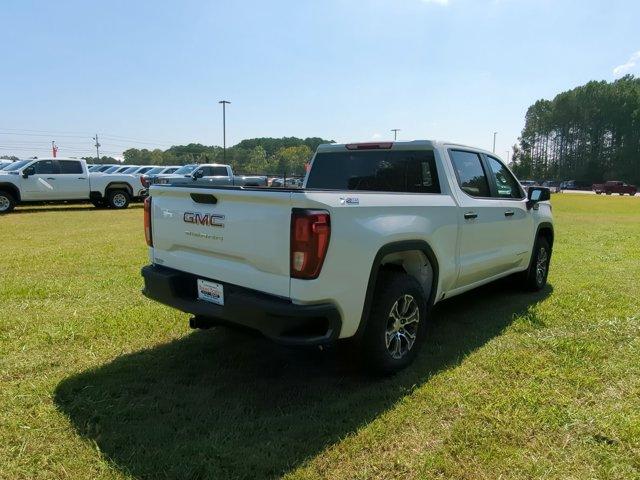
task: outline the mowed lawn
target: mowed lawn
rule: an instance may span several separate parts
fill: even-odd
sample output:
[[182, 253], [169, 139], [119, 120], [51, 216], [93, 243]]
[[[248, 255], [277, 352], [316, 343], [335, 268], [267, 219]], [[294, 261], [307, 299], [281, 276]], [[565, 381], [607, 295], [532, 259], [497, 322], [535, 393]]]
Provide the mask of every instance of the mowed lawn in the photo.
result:
[[537, 294], [522, 293], [509, 279], [443, 303], [434, 310], [430, 338], [413, 366], [393, 378], [373, 379], [359, 372], [353, 355], [346, 347], [322, 352], [280, 348], [260, 338], [222, 329], [192, 332], [187, 328], [187, 316], [143, 299], [139, 270], [147, 261], [140, 206], [124, 211], [97, 210], [91, 207], [18, 208], [16, 213], [0, 217], [0, 479], [248, 478], [345, 479], [463, 478], [468, 479], [529, 478], [574, 479], [640, 478], [640, 198], [554, 194], [552, 201], [556, 222], [556, 241], [548, 288]]

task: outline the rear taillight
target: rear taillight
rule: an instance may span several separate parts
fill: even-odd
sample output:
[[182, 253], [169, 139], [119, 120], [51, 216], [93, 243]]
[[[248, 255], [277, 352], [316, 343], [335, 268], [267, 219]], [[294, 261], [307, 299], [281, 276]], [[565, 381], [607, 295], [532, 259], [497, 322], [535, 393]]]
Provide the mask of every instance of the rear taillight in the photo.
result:
[[292, 278], [307, 279], [314, 279], [319, 276], [328, 247], [330, 238], [330, 216], [327, 211], [294, 209], [291, 218], [290, 265], [290, 274]]
[[144, 226], [145, 236], [146, 242], [148, 246], [153, 247], [152, 229], [151, 222], [151, 204], [152, 198], [148, 196], [144, 201]]

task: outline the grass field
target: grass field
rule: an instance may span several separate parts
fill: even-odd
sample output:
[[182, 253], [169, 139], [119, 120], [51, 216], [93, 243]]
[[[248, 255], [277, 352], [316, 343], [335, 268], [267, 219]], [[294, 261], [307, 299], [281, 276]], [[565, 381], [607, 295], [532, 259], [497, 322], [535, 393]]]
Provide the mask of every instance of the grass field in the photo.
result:
[[640, 202], [637, 198], [555, 195], [552, 201], [556, 218], [556, 241], [548, 288], [536, 295], [522, 293], [507, 280], [443, 303], [435, 309], [432, 336], [413, 366], [393, 378], [378, 380], [364, 377], [355, 369], [348, 351], [324, 352], [281, 349], [260, 338], [218, 329], [193, 333], [187, 328], [186, 316], [142, 298], [139, 270], [146, 260], [140, 206], [124, 211], [95, 210], [89, 207], [23, 208], [0, 219], [0, 479], [247, 478], [463, 478], [468, 479], [529, 478], [574, 479], [640, 478]]

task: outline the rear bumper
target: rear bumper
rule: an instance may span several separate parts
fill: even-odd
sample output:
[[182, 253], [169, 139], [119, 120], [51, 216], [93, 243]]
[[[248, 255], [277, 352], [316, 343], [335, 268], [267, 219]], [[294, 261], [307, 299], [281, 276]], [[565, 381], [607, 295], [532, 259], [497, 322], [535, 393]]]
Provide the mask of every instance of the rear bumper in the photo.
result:
[[142, 267], [141, 273], [145, 283], [143, 294], [149, 298], [196, 316], [199, 322], [213, 324], [236, 325], [257, 330], [267, 337], [279, 343], [289, 345], [321, 345], [330, 343], [338, 338], [341, 326], [341, 317], [336, 307], [331, 304], [297, 305], [286, 299], [225, 283], [215, 279], [209, 279], [224, 284], [224, 306], [197, 299], [197, 278], [202, 278], [188, 273], [154, 265]]

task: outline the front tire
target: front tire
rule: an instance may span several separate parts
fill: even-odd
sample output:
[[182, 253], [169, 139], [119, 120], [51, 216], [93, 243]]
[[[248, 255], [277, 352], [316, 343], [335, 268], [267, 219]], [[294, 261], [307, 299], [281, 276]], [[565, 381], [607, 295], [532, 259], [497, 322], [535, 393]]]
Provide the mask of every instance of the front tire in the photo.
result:
[[0, 214], [10, 213], [15, 207], [16, 203], [14, 197], [9, 193], [5, 191], [0, 191]]
[[380, 275], [374, 295], [374, 300], [363, 337], [361, 346], [366, 366], [375, 373], [386, 374], [393, 374], [409, 365], [415, 357], [426, 335], [427, 319], [427, 304], [423, 288], [416, 279], [404, 273], [396, 272], [385, 272]]
[[525, 288], [530, 291], [540, 291], [546, 286], [552, 250], [549, 243], [545, 237], [538, 237], [534, 247], [533, 257], [529, 269], [525, 272], [524, 281]]
[[126, 209], [128, 206], [130, 201], [130, 197], [127, 191], [123, 190], [110, 190], [107, 194], [107, 200], [109, 208], [120, 209]]

